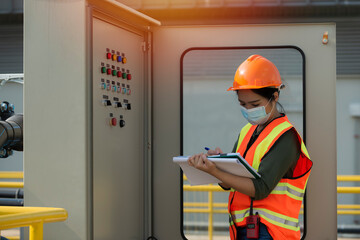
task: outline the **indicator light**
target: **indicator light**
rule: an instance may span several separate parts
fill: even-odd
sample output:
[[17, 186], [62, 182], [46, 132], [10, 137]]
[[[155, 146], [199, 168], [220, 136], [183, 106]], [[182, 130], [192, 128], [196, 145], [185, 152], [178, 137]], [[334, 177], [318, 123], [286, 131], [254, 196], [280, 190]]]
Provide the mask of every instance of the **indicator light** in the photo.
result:
[[120, 93], [121, 91], [121, 87], [118, 87], [117, 89], [117, 93]]
[[131, 89], [127, 89], [127, 95], [130, 95], [131, 93]]
[[117, 91], [117, 87], [115, 86], [116, 85], [112, 86], [112, 92], [116, 92]]
[[127, 74], [127, 80], [131, 80], [132, 78], [131, 74]]
[[111, 73], [111, 69], [109, 67], [107, 70], [107, 74], [110, 75]]
[[117, 72], [117, 77], [122, 77], [122, 72], [120, 71]]
[[125, 79], [127, 78], [127, 74], [126, 73], [122, 73], [122, 78]]
[[127, 92], [126, 88], [123, 88], [122, 91], [123, 95], [124, 94]]
[[328, 32], [326, 32], [328, 31], [324, 32], [322, 42], [324, 45], [328, 44], [329, 40], [328, 39]]
[[102, 67], [101, 69], [101, 73], [106, 73], [106, 67]]
[[111, 90], [111, 85], [109, 84], [107, 84], [107, 89], [108, 91]]
[[117, 71], [116, 70], [112, 70], [112, 75], [115, 76], [117, 75]]
[[122, 58], [122, 63], [125, 64], [127, 62], [127, 58], [125, 57]]
[[122, 57], [120, 56], [117, 57], [117, 62], [122, 62]]
[[117, 55], [115, 54], [112, 55], [112, 60], [115, 61], [117, 60]]
[[116, 126], [117, 124], [117, 120], [114, 116], [114, 118], [111, 118], [110, 125], [112, 126]]
[[104, 89], [102, 90], [106, 89], [106, 83], [102, 83], [101, 85], [101, 89]]
[[106, 56], [107, 59], [111, 59], [111, 55], [112, 57], [111, 53], [107, 53]]

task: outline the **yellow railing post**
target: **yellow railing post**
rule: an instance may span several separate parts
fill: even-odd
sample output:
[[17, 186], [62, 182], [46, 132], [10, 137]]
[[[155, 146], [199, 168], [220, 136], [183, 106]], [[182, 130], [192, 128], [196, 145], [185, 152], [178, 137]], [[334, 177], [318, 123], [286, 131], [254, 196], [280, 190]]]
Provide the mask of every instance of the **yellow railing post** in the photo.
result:
[[213, 193], [214, 192], [210, 191], [208, 193], [208, 197], [209, 205], [208, 203], [209, 211], [209, 218], [208, 222], [209, 220], [208, 226], [209, 236], [209, 240], [212, 240], [213, 238]]
[[40, 222], [34, 223], [29, 226], [29, 240], [43, 240], [43, 223], [42, 221]]

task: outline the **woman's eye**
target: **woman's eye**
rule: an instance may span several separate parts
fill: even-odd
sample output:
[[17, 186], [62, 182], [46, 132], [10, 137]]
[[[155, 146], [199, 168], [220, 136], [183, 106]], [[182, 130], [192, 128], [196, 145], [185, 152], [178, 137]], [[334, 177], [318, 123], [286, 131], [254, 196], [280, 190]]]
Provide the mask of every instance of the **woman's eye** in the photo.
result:
[[260, 104], [254, 104], [251, 106], [256, 107], [260, 106], [258, 105]]

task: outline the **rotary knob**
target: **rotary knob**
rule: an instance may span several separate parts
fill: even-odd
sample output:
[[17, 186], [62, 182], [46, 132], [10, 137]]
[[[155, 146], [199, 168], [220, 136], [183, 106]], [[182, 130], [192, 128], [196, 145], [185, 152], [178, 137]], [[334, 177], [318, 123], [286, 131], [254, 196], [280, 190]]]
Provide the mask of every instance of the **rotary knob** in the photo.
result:
[[121, 119], [119, 122], [119, 124], [121, 128], [125, 126], [125, 120]]

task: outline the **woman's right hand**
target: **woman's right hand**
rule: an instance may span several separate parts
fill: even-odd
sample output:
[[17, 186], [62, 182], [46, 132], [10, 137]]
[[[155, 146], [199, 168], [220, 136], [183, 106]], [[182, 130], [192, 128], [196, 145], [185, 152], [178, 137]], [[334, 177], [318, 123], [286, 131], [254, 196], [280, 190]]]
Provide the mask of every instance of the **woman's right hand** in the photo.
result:
[[207, 156], [216, 155], [222, 154], [224, 152], [218, 147], [217, 146], [215, 150], [210, 149], [207, 153]]

